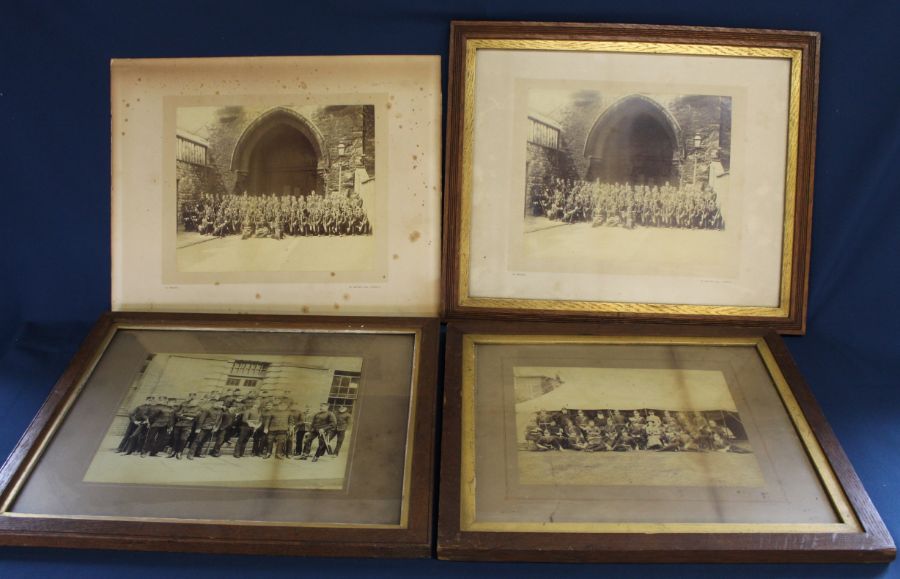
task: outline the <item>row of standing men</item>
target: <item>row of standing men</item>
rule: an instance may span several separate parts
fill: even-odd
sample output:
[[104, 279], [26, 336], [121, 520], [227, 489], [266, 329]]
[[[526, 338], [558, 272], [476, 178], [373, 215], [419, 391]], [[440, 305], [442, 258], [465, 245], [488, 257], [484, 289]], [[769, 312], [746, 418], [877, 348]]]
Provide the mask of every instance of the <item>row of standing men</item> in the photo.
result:
[[248, 454], [264, 458], [274, 457], [278, 459], [293, 457], [304, 460], [312, 456], [313, 463], [324, 455], [338, 456], [351, 423], [351, 414], [346, 406], [338, 406], [337, 413], [331, 410], [328, 402], [322, 402], [315, 413], [307, 406], [301, 410], [291, 401], [286, 399], [264, 401], [254, 397], [237, 400], [231, 398], [205, 399], [192, 393], [183, 399], [160, 396], [149, 396], [129, 413], [126, 430], [116, 451], [126, 455], [157, 456], [164, 452], [168, 458], [186, 459], [221, 456], [223, 446], [233, 445], [232, 454], [233, 458], [241, 458]]

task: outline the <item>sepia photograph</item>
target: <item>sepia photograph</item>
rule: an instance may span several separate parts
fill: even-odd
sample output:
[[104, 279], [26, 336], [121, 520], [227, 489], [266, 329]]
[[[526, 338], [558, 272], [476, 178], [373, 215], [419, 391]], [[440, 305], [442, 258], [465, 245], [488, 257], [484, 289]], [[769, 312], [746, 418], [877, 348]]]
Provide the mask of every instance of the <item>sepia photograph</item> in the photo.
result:
[[519, 479], [522, 484], [741, 487], [761, 487], [765, 484], [746, 431], [722, 373], [718, 371], [653, 369], [548, 367], [515, 367], [514, 372]]
[[535, 81], [523, 84], [526, 122], [524, 129], [524, 219], [517, 245], [521, 248], [516, 267], [577, 271], [599, 269], [606, 272], [637, 273], [636, 264], [644, 264], [643, 274], [659, 270], [662, 264], [688, 272], [701, 266], [706, 274], [723, 273], [721, 251], [735, 240], [725, 232], [734, 212], [729, 202], [731, 171], [732, 97], [723, 95], [658, 93], [641, 90], [623, 90], [623, 86], [573, 82], [553, 83]]
[[350, 357], [236, 355], [158, 353], [148, 355], [131, 385], [85, 475], [84, 482], [154, 485], [189, 485], [307, 489], [339, 489], [343, 487], [351, 444], [354, 409], [360, 384], [362, 359]]
[[782, 275], [800, 255], [803, 209], [797, 197], [808, 192], [798, 179], [798, 128], [794, 120], [802, 78], [792, 66], [796, 53], [754, 46], [734, 52], [715, 45], [684, 46], [641, 40], [634, 43], [613, 39], [572, 44], [564, 36], [536, 39], [524, 28], [519, 39], [510, 24], [511, 38], [465, 38], [457, 55], [449, 144], [454, 166], [448, 182], [451, 218], [459, 221], [459, 234], [447, 242], [455, 282], [447, 289], [455, 316], [477, 311], [527, 314], [532, 320], [542, 316], [661, 316], [667, 319], [738, 317], [796, 326], [803, 313], [793, 301], [805, 276]]
[[349, 270], [371, 269], [374, 253], [376, 153], [375, 108], [373, 104], [324, 106], [284, 104], [265, 106], [238, 103], [228, 106], [180, 106], [175, 110], [176, 144], [174, 152], [176, 198], [176, 266], [178, 272], [255, 272]]
[[[726, 223], [721, 209], [728, 192], [731, 140], [731, 97], [695, 94], [674, 95], [641, 93], [622, 94], [596, 89], [564, 90], [532, 90], [528, 94], [528, 122], [525, 195], [527, 232], [535, 232], [562, 225], [586, 224], [590, 227], [616, 227], [628, 230], [639, 228], [662, 228], [696, 230], [724, 230]], [[562, 229], [571, 236], [575, 228]]]

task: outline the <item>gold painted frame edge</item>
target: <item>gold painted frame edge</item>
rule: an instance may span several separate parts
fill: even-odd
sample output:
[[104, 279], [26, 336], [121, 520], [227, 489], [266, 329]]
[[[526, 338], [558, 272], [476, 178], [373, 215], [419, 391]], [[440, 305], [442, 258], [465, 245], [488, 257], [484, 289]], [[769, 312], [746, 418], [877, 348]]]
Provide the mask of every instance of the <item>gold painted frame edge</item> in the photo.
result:
[[[188, 321], [173, 321], [162, 324], [112, 321], [96, 349], [54, 418], [46, 425], [29, 451], [29, 455], [3, 492], [3, 499], [0, 503], [0, 519], [31, 519], [186, 524], [209, 524], [241, 527], [245, 526], [337, 529], [408, 530], [412, 479], [412, 464], [418, 394], [420, 388], [419, 371], [422, 352], [423, 330], [412, 326], [407, 328], [364, 323], [364, 328], [332, 328], [333, 323], [307, 327], [264, 327], [252, 324], [244, 326], [237, 320], [227, 321], [227, 326]], [[41, 459], [46, 449], [63, 423], [118, 332], [129, 330], [178, 331], [233, 331], [255, 333], [323, 333], [346, 334], [405, 334], [414, 336], [409, 409], [407, 415], [407, 430], [399, 524], [363, 523], [324, 523], [155, 517], [137, 517], [106, 515], [69, 515], [30, 513], [18, 513], [10, 511], [24, 485]]]
[[[661, 534], [712, 533], [733, 533], [746, 534], [779, 533], [801, 534], [808, 533], [863, 533], [864, 529], [842, 486], [764, 338], [760, 337], [687, 337], [665, 336], [526, 336], [479, 334], [464, 334], [462, 338], [460, 473], [460, 514], [459, 527], [461, 532], [536, 532], [618, 534], [629, 533]], [[476, 510], [477, 475], [475, 461], [475, 401], [476, 345], [539, 344], [551, 345], [574, 344], [669, 345], [751, 346], [755, 348], [770, 376], [820, 482], [823, 486], [840, 523], [568, 523], [478, 522]]]
[[[794, 226], [796, 211], [800, 108], [802, 82], [803, 50], [796, 49], [663, 42], [607, 41], [467, 38], [464, 42], [462, 147], [460, 179], [460, 220], [457, 268], [458, 278], [455, 307], [539, 310], [567, 313], [660, 314], [683, 316], [721, 316], [769, 318], [775, 320], [790, 319], [792, 305], [791, 292], [794, 282], [793, 272]], [[781, 58], [790, 60], [789, 100], [782, 242], [782, 256], [778, 307], [642, 303], [516, 298], [474, 297], [470, 295], [472, 176], [474, 165], [473, 149], [476, 53], [478, 49], [587, 51], [723, 56], [753, 58]]]

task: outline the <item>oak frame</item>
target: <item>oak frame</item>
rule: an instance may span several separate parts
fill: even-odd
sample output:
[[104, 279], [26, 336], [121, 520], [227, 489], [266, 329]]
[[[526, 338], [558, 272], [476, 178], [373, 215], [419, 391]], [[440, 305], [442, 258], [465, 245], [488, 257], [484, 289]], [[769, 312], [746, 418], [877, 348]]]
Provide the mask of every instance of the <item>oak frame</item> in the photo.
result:
[[[650, 325], [529, 323], [462, 321], [448, 324], [446, 343], [440, 497], [437, 548], [439, 559], [546, 562], [886, 562], [895, 559], [895, 544], [777, 332], [765, 329]], [[466, 477], [475, 477], [474, 467], [468, 475], [463, 448], [467, 438], [465, 416], [463, 385], [467, 364], [464, 348], [472, 336], [490, 339], [497, 337], [548, 338], [564, 341], [575, 337], [634, 338], [638, 341], [668, 339], [674, 342], [699, 339], [723, 343], [752, 340], [762, 343], [769, 352], [817, 446], [821, 449], [821, 457], [832, 474], [831, 481], [843, 497], [858, 530], [854, 532], [726, 532], [638, 532], [626, 528], [621, 532], [553, 532], [532, 530], [508, 531], [497, 523], [498, 530], [463, 530], [465, 517], [475, 520], [465, 497]]]
[[[436, 318], [356, 318], [242, 315], [131, 313], [108, 312], [101, 317], [0, 470], [0, 545], [153, 551], [261, 554], [330, 557], [430, 557], [432, 550], [432, 507], [434, 480], [434, 441], [439, 324]], [[107, 517], [75, 517], [35, 515], [15, 516], [8, 509], [57, 426], [65, 420], [68, 409], [118, 329], [134, 327], [175, 330], [293, 331], [297, 330], [366, 333], [409, 333], [415, 335], [413, 381], [410, 402], [407, 442], [413, 450], [407, 454], [404, 481], [404, 513], [395, 529], [380, 525], [306, 525], [203, 521], [141, 520]]]
[[[520, 22], [454, 21], [451, 26], [446, 136], [442, 313], [446, 320], [483, 317], [495, 319], [560, 320], [576, 321], [588, 319], [601, 320], [771, 327], [784, 334], [805, 334], [806, 323], [819, 71], [820, 36], [817, 32], [619, 24]], [[771, 50], [791, 53], [798, 94], [794, 95], [796, 140], [789, 138], [780, 301], [776, 308], [736, 306], [700, 306], [681, 304], [638, 303], [483, 297], [469, 296], [468, 259], [471, 158], [470, 107], [466, 104], [476, 88], [467, 84], [477, 43], [514, 43], [519, 42], [616, 42], [647, 43], [667, 47], [707, 45], [726, 50]]]

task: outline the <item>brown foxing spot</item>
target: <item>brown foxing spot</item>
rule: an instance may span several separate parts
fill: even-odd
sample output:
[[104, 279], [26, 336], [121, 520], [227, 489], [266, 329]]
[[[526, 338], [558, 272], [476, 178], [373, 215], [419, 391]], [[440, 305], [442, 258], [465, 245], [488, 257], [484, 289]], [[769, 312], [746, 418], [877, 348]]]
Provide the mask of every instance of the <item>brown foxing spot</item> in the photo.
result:
[[393, 254], [393, 256], [392, 256], [394, 260], [400, 259], [399, 258], [399, 254], [395, 254], [397, 253]]
[[255, 299], [259, 300], [261, 298], [261, 294], [260, 293], [256, 293], [255, 295]]
[[412, 231], [409, 236], [410, 242], [415, 242], [421, 237], [421, 233], [417, 230]]
[[305, 304], [302, 308], [302, 312], [305, 313], [309, 313], [310, 311], [310, 310], [309, 306], [305, 306]]
[[335, 277], [336, 273], [332, 271], [331, 273], [330, 271], [330, 276], [333, 277]]
[[219, 281], [215, 281], [214, 284], [214, 286], [219, 286], [220, 284], [220, 282]]
[[387, 109], [391, 109], [392, 105], [392, 103], [388, 102], [387, 101], [386, 105], [385, 105]]
[[339, 310], [340, 309], [340, 305], [338, 303], [334, 303], [333, 307], [335, 310]]
[[345, 301], [349, 301], [351, 296], [350, 295], [349, 293], [346, 293], [342, 296]]
[[415, 154], [413, 154], [412, 157], [413, 161], [418, 160], [418, 156]]

